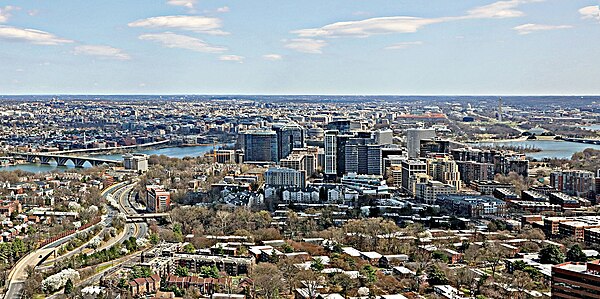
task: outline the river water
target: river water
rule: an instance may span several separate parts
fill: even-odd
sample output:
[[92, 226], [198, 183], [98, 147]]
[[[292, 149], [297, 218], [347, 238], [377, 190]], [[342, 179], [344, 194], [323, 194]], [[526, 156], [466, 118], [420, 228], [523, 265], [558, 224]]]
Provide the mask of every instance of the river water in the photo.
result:
[[[576, 152], [580, 152], [587, 148], [592, 148], [600, 150], [600, 145], [594, 145], [570, 142], [550, 140], [527, 140], [525, 141], [508, 141], [481, 143], [485, 145], [505, 145], [529, 147], [540, 148], [541, 152], [533, 152], [525, 154], [529, 157], [540, 160], [546, 158], [570, 158]], [[135, 152], [151, 155], [165, 155], [169, 157], [182, 158], [187, 156], [192, 157], [200, 156], [212, 150], [214, 146], [207, 146], [181, 147], [171, 147], [156, 149], [141, 150]], [[37, 164], [23, 164], [14, 166], [0, 167], [0, 171], [20, 170], [37, 173], [40, 172], [49, 172], [55, 170], [63, 171], [67, 169], [74, 168], [74, 165], [69, 161], [66, 166], [59, 167], [54, 163], [49, 165]], [[117, 160], [121, 160], [123, 154], [115, 154], [111, 155], [94, 155], [94, 157]], [[90, 167], [87, 163], [85, 166]]]
[[589, 148], [600, 150], [600, 145], [596, 145], [554, 140], [526, 140], [524, 141], [504, 141], [481, 143], [485, 145], [502, 145], [517, 146], [538, 148], [542, 151], [526, 153], [526, 156], [539, 160], [546, 158], [570, 158], [574, 153], [583, 151], [584, 149]]
[[[164, 155], [175, 158], [192, 157], [202, 156], [204, 154], [213, 150], [212, 144], [207, 146], [174, 147], [171, 147], [134, 151], [137, 153], [141, 153], [151, 155]], [[42, 172], [49, 172], [55, 170], [62, 171], [76, 167], [71, 161], [68, 161], [66, 166], [57, 166], [55, 162], [51, 162], [51, 165], [37, 164], [23, 164], [12, 166], [0, 167], [0, 171], [4, 171], [21, 170], [35, 173]], [[94, 157], [106, 159], [118, 160], [122, 160], [123, 154], [113, 154], [111, 155], [94, 155]], [[83, 167], [90, 167], [90, 165], [86, 163]], [[218, 144], [216, 148], [220, 147]]]

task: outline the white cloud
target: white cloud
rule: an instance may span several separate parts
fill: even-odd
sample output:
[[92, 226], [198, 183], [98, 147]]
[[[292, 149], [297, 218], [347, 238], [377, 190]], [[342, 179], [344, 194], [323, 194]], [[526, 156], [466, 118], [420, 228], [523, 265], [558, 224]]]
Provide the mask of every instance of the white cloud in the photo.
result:
[[358, 21], [338, 22], [324, 26], [320, 28], [304, 29], [291, 32], [301, 37], [368, 37], [372, 35], [396, 33], [410, 33], [415, 32], [425, 25], [442, 22], [442, 19], [431, 19], [414, 17], [399, 16], [395, 17], [384, 17], [372, 18]]
[[230, 8], [228, 6], [225, 6], [217, 8], [216, 12], [217, 11], [219, 13], [226, 13], [230, 11]]
[[12, 6], [8, 5], [10, 6], [0, 7], [0, 23], [6, 23], [11, 16], [11, 11], [19, 10], [21, 8], [13, 6]]
[[224, 61], [230, 61], [242, 63], [245, 58], [245, 57], [237, 55], [221, 55], [219, 58], [219, 60]]
[[271, 61], [277, 61], [282, 59], [283, 58], [282, 55], [276, 54], [266, 54], [262, 56], [263, 59]]
[[594, 6], [590, 6], [584, 7], [578, 10], [580, 14], [581, 14], [583, 19], [595, 19], [600, 21], [600, 5], [596, 5]]
[[405, 49], [414, 46], [422, 45], [424, 43], [421, 41], [414, 41], [410, 42], [402, 42], [393, 44], [384, 48], [384, 49], [389, 50], [396, 50]]
[[73, 43], [73, 41], [71, 40], [58, 37], [56, 35], [43, 31], [32, 29], [20, 28], [8, 26], [0, 26], [0, 39], [3, 39], [31, 43], [41, 45], [56, 45], [68, 43]]
[[529, 34], [538, 31], [545, 31], [552, 30], [565, 29], [572, 28], [572, 26], [568, 25], [550, 25], [534, 24], [528, 23], [530, 24], [525, 24], [514, 27], [513, 30], [517, 31], [518, 34], [523, 35]]
[[285, 45], [286, 48], [294, 50], [300, 52], [312, 54], [322, 54], [322, 48], [328, 44], [323, 40], [312, 39], [306, 38], [299, 38], [297, 39], [285, 40], [286, 44]]
[[109, 46], [99, 45], [83, 45], [75, 47], [74, 52], [77, 55], [86, 55], [97, 56], [102, 58], [122, 60], [127, 60], [131, 59], [131, 56], [120, 49]]
[[184, 35], [177, 34], [170, 32], [163, 32], [165, 33], [149, 34], [144, 34], [139, 36], [139, 39], [144, 40], [148, 40], [158, 42], [164, 46], [168, 48], [178, 48], [207, 53], [218, 53], [223, 52], [227, 50], [227, 48], [220, 46], [212, 45], [207, 43], [200, 39]]
[[189, 9], [194, 9], [197, 2], [197, 0], [168, 0], [167, 3], [167, 4], [175, 6], [181, 6], [185, 7]]
[[200, 16], [188, 16], [180, 15], [178, 16], [165, 16], [153, 17], [139, 20], [129, 23], [128, 26], [133, 27], [158, 28], [164, 28], [179, 29], [214, 35], [227, 35], [228, 33], [221, 30], [222, 24], [220, 18]]
[[409, 16], [401, 16], [379, 17], [355, 21], [338, 22], [326, 25], [322, 27], [297, 30], [291, 32], [301, 37], [309, 38], [322, 37], [327, 37], [331, 38], [340, 37], [351, 37], [362, 38], [374, 35], [401, 33], [414, 33], [428, 25], [453, 21], [469, 19], [502, 18], [509, 18], [523, 16], [523, 12], [517, 9], [521, 4], [545, 1], [543, 0], [510, 0], [506, 1], [498, 1], [491, 4], [475, 8], [470, 10], [463, 16], [449, 16], [434, 18], [424, 18]]
[[466, 18], [509, 18], [520, 17], [526, 14], [516, 8], [522, 4], [537, 2], [542, 2], [545, 0], [509, 0], [507, 1], [498, 1], [491, 4], [478, 7], [468, 11]]

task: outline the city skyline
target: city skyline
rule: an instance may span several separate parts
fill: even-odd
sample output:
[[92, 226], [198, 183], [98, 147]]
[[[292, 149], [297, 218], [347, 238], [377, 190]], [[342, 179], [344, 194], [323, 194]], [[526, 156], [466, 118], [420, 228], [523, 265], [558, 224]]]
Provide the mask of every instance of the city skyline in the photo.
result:
[[0, 58], [0, 88], [3, 94], [260, 94], [461, 95], [503, 94], [508, 95], [591, 95], [600, 93], [600, 88], [594, 79], [600, 76], [600, 70], [592, 62], [600, 60], [599, 40], [592, 38], [600, 33], [600, 17], [597, 1], [510, 0], [506, 1], [462, 1], [450, 4], [433, 0], [424, 5], [410, 1], [328, 2], [305, 1], [299, 3], [224, 1], [162, 0], [149, 3], [140, 1], [105, 1], [101, 4], [88, 5], [74, 1], [55, 1], [51, 4], [38, 1], [1, 1], [0, 6], [0, 44], [4, 51]]

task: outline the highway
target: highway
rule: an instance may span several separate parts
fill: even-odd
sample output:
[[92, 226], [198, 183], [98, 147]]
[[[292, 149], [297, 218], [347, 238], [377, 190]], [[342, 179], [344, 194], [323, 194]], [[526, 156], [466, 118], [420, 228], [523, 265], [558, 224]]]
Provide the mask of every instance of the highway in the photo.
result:
[[[73, 234], [46, 245], [30, 253], [26, 256], [20, 259], [10, 272], [8, 278], [8, 289], [4, 297], [6, 299], [20, 299], [24, 283], [27, 278], [26, 270], [27, 266], [36, 267], [44, 260], [62, 245], [74, 238], [76, 234]], [[82, 231], [91, 230], [92, 226]]]
[[[27, 278], [26, 270], [27, 266], [37, 267], [48, 255], [50, 255], [63, 244], [74, 238], [76, 234], [65, 237], [36, 250], [19, 260], [9, 274], [8, 281], [9, 287], [3, 299], [20, 299], [24, 283]], [[113, 219], [119, 212], [130, 215], [137, 214], [130, 204], [130, 200], [131, 194], [135, 186], [135, 183], [128, 184], [120, 183], [106, 189], [102, 193], [103, 198], [111, 195], [118, 201], [118, 211], [109, 207], [109, 212], [105, 220], [104, 220], [106, 227], [111, 227]], [[103, 244], [98, 250], [109, 248], [117, 243], [121, 243], [130, 237], [142, 238], [146, 236], [148, 231], [148, 225], [145, 223], [126, 223], [123, 232], [116, 237]], [[71, 254], [58, 257], [54, 260], [55, 262], [68, 256]], [[90, 230], [92, 227], [82, 231]]]
[[[126, 223], [122, 232], [117, 236], [99, 247], [97, 251], [109, 248], [118, 243], [121, 243], [131, 237], [142, 238], [146, 237], [148, 230], [148, 225], [145, 223]], [[136, 253], [116, 259], [116, 260], [97, 265], [97, 266], [110, 265], [111, 266], [96, 274], [81, 281], [75, 283], [76, 286], [85, 285], [98, 282], [103, 276], [113, 273], [119, 268], [128, 264], [133, 265], [140, 255]], [[130, 203], [132, 199], [132, 192], [135, 187], [135, 182], [127, 185], [121, 185], [116, 188], [112, 189], [110, 193], [118, 203], [117, 207], [119, 212], [128, 215], [132, 215], [137, 214]], [[48, 297], [49, 298], [55, 298], [63, 292], [61, 290], [55, 294]], [[116, 210], [111, 209], [109, 213], [112, 213], [113, 217], [117, 214]]]
[[[129, 201], [132, 200], [132, 192], [136, 184], [135, 182], [127, 185], [121, 185], [111, 191], [110, 193], [118, 204], [117, 207], [117, 211], [110, 207], [109, 215], [110, 221], [107, 225], [107, 227], [111, 227], [113, 218], [119, 213], [122, 213], [126, 215], [133, 215], [137, 214]], [[104, 243], [94, 251], [99, 251], [110, 248], [114, 245], [122, 242], [131, 237], [142, 238], [146, 237], [148, 230], [148, 225], [145, 223], [126, 223], [123, 230], [119, 235]]]

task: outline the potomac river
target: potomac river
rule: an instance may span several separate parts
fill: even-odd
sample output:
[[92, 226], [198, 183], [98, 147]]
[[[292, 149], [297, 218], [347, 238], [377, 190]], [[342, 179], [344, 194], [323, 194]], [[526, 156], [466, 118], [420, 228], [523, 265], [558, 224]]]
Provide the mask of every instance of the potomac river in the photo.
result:
[[[169, 157], [180, 158], [187, 157], [185, 156], [194, 157], [201, 156], [213, 150], [213, 145], [204, 145], [202, 146], [174, 147], [168, 147], [156, 149], [148, 149], [135, 151], [135, 153], [141, 153], [149, 155], [165, 155]], [[74, 167], [73, 163], [69, 161], [66, 166], [58, 167], [54, 161], [50, 165], [40, 164], [33, 164], [29, 163], [16, 165], [12, 166], [0, 167], [0, 171], [22, 170], [35, 173], [42, 172], [49, 172], [55, 170], [63, 171]], [[93, 157], [117, 160], [122, 160], [123, 152], [118, 154], [102, 155], [93, 155]], [[86, 163], [84, 167], [88, 167], [90, 166]], [[216, 148], [221, 147], [218, 144]]]
[[519, 141], [509, 141], [487, 142], [483, 142], [479, 144], [492, 146], [496, 145], [501, 146], [501, 145], [539, 148], [542, 151], [536, 152], [532, 152], [526, 153], [526, 156], [534, 159], [541, 160], [545, 158], [570, 158], [574, 153], [583, 151], [584, 149], [589, 148], [600, 150], [600, 145], [587, 144], [555, 140], [521, 140]]

